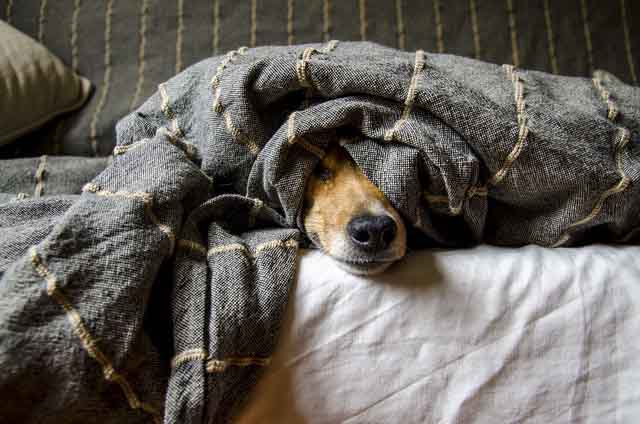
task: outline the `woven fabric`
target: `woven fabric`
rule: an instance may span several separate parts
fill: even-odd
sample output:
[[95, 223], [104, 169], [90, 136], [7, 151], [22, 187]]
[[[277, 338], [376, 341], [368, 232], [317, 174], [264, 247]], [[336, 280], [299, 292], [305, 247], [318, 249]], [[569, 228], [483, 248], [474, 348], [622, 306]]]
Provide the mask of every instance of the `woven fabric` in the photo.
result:
[[233, 416], [271, 356], [294, 272], [306, 180], [332, 140], [339, 139], [365, 173], [418, 232], [439, 243], [458, 246], [480, 241], [509, 245], [532, 243], [548, 246], [564, 246], [596, 241], [634, 242], [640, 225], [640, 91], [601, 71], [593, 79], [561, 77], [447, 55], [420, 52], [408, 53], [371, 43], [331, 42], [323, 44], [241, 49], [196, 64], [164, 83], [141, 107], [118, 123], [113, 160], [41, 158], [4, 161], [0, 170], [3, 192], [0, 212], [0, 394], [5, 401], [2, 418], [9, 422], [90, 422], [97, 418], [106, 423], [162, 421], [166, 423], [226, 422]]
[[79, 111], [56, 121], [19, 141], [0, 149], [0, 158], [61, 154], [89, 156], [107, 156], [115, 146], [115, 123], [136, 108], [157, 89], [157, 85], [189, 66], [212, 55], [224, 54], [241, 46], [283, 45], [299, 43], [326, 42], [332, 39], [374, 42], [408, 51], [421, 50], [466, 56], [498, 64], [510, 63], [515, 66], [563, 75], [588, 77], [596, 69], [605, 69], [627, 83], [638, 85], [640, 70], [640, 2], [629, 0], [526, 1], [522, 0], [255, 0], [91, 0], [0, 0], [0, 18], [41, 42], [67, 65], [91, 81], [95, 89], [91, 100]]

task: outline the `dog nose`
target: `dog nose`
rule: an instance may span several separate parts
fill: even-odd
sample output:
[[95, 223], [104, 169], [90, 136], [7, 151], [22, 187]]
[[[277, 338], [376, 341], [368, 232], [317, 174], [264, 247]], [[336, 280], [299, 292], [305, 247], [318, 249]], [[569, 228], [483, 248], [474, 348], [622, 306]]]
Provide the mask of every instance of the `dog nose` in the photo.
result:
[[386, 249], [392, 242], [396, 235], [397, 227], [395, 221], [390, 217], [385, 215], [379, 216], [366, 215], [354, 218], [347, 224], [347, 232], [353, 243], [364, 250], [373, 251], [378, 251]]

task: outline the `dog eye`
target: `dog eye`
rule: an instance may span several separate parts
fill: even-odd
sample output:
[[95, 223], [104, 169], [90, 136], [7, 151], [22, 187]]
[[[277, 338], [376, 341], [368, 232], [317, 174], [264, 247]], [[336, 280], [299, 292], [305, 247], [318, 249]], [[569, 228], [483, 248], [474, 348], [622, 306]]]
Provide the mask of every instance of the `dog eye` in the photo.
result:
[[321, 165], [319, 165], [315, 168], [314, 173], [314, 175], [318, 177], [321, 181], [327, 181], [332, 178], [333, 174], [332, 174], [331, 170]]

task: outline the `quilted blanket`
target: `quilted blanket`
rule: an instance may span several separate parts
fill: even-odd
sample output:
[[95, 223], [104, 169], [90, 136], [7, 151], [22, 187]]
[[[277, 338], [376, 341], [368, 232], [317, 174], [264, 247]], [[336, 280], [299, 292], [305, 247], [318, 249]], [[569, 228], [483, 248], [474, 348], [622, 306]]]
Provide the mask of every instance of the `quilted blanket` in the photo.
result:
[[154, 95], [117, 125], [117, 145], [109, 159], [56, 157], [4, 160], [0, 166], [0, 393], [4, 401], [1, 422], [105, 422], [223, 423], [231, 419], [271, 357], [296, 264], [296, 252], [303, 230], [302, 213], [305, 181], [331, 141], [339, 139], [363, 171], [386, 195], [416, 232], [435, 242], [455, 246], [479, 242], [508, 245], [568, 246], [596, 241], [634, 243], [640, 234], [640, 89], [626, 85], [608, 73], [596, 72], [591, 79], [564, 77], [421, 51], [407, 53], [373, 44], [330, 42], [323, 44], [241, 49], [197, 63], [160, 86]]

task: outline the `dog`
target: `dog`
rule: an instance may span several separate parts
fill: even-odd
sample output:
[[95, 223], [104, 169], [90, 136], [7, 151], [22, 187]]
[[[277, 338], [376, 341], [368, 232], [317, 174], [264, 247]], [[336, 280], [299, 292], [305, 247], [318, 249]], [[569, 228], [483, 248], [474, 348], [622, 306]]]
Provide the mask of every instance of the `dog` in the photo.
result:
[[401, 216], [376, 186], [368, 180], [344, 148], [333, 143], [308, 180], [305, 193], [303, 221], [306, 233], [310, 240], [350, 273], [362, 275], [370, 275], [382, 272], [406, 254], [407, 232]]

